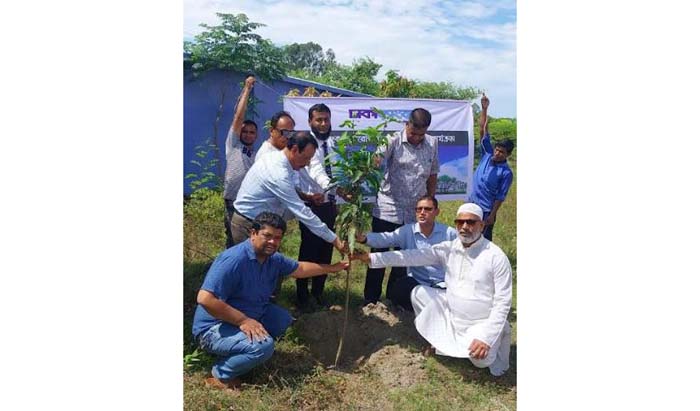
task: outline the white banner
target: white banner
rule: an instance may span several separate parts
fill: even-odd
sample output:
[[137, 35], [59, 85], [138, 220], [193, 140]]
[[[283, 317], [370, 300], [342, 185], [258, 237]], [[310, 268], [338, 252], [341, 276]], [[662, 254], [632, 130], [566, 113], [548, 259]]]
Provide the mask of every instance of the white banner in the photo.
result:
[[346, 130], [339, 126], [347, 120], [354, 121], [356, 129], [378, 125], [382, 120], [371, 108], [378, 108], [388, 115], [399, 119], [401, 123], [392, 123], [387, 126], [388, 131], [401, 130], [413, 109], [420, 107], [430, 111], [432, 119], [427, 133], [439, 139], [438, 152], [440, 167], [438, 178], [437, 198], [441, 200], [465, 199], [471, 185], [474, 155], [473, 116], [472, 101], [454, 100], [407, 99], [356, 97], [284, 97], [283, 106], [285, 111], [289, 112], [296, 123], [296, 130], [310, 130], [308, 123], [308, 110], [312, 105], [322, 103], [327, 105], [331, 111], [332, 135], [338, 135]]

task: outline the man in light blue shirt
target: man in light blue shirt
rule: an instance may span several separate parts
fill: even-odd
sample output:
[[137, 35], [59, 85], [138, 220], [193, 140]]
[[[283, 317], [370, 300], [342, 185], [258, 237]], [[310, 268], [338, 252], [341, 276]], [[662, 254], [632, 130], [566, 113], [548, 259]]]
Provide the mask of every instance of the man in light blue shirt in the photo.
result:
[[[373, 248], [382, 248], [399, 247], [403, 249], [416, 249], [429, 248], [433, 245], [446, 241], [454, 240], [458, 235], [456, 229], [434, 221], [439, 213], [438, 202], [434, 196], [424, 195], [416, 203], [415, 212], [417, 222], [406, 224], [391, 232], [381, 232], [356, 235], [359, 243], [365, 243]], [[432, 265], [428, 266], [409, 267], [405, 276], [396, 279], [387, 286], [387, 297], [394, 303], [408, 310], [413, 310], [410, 296], [413, 289], [416, 285], [444, 288], [445, 269], [441, 266]]]
[[318, 145], [315, 139], [307, 132], [296, 132], [288, 138], [287, 145], [283, 150], [267, 154], [255, 162], [246, 175], [234, 203], [234, 213], [231, 219], [231, 229], [234, 242], [238, 243], [237, 239], [246, 238], [249, 234], [253, 218], [261, 212], [266, 211], [282, 215], [288, 210], [313, 233], [327, 242], [333, 244], [339, 251], [343, 251], [345, 245], [327, 225], [323, 223], [299, 197], [294, 184], [294, 172], [306, 166], [314, 155]]

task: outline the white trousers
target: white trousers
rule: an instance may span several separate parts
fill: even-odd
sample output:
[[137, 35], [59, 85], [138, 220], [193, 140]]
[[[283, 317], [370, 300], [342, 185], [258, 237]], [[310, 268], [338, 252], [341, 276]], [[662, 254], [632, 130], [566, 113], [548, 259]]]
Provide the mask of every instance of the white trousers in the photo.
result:
[[[511, 329], [510, 324], [506, 322], [504, 329], [499, 339], [496, 341], [495, 346], [490, 348], [489, 353], [484, 359], [479, 359], [469, 358], [474, 365], [479, 368], [488, 367], [492, 375], [499, 376], [505, 373], [509, 367], [509, 359], [511, 336]], [[432, 302], [440, 297], [445, 298], [446, 291], [444, 290], [420, 285], [413, 288], [411, 295], [411, 301], [416, 317]], [[436, 354], [441, 355], [445, 354], [436, 349]]]

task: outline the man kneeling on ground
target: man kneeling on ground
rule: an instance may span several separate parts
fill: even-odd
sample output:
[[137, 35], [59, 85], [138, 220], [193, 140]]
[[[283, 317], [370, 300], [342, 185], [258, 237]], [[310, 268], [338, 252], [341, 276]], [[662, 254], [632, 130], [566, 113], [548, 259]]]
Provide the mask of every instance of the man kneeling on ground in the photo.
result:
[[292, 317], [285, 309], [269, 301], [279, 277], [290, 275], [295, 278], [303, 278], [340, 271], [348, 267], [347, 261], [330, 265], [294, 261], [277, 252], [286, 229], [286, 223], [279, 215], [264, 211], [255, 218], [249, 239], [220, 253], [211, 266], [197, 295], [197, 304], [192, 331], [196, 341], [202, 349], [219, 357], [211, 371], [212, 376], [206, 380], [207, 385], [219, 388], [239, 388], [241, 383], [238, 377], [269, 359], [274, 351], [274, 339], [282, 335], [292, 322]]
[[366, 262], [370, 268], [393, 266], [442, 265], [446, 270], [445, 279], [446, 291], [420, 285], [412, 289], [411, 298], [416, 317], [414, 322], [417, 330], [434, 348], [436, 354], [460, 358], [469, 358], [474, 365], [480, 368], [488, 367], [493, 376], [503, 375], [509, 367], [511, 329], [507, 319], [512, 299], [512, 278], [511, 267], [507, 257], [501, 249], [482, 235], [484, 226], [482, 209], [477, 204], [467, 203], [459, 207], [454, 223], [459, 235], [457, 239], [440, 243], [427, 248], [366, 254], [356, 254], [353, 258]]

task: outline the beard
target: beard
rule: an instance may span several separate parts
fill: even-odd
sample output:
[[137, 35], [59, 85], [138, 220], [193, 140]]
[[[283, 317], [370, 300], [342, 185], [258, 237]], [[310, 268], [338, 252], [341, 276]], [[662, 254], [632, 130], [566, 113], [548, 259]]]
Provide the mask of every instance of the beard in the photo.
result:
[[470, 233], [468, 232], [461, 232], [460, 230], [459, 235], [460, 241], [464, 244], [469, 244], [474, 242], [481, 236], [481, 232]]
[[312, 126], [311, 125], [311, 129], [314, 135], [319, 139], [323, 141], [327, 140], [329, 137], [332, 130], [333, 129], [329, 126], [328, 130], [326, 133], [322, 133], [316, 128]]

